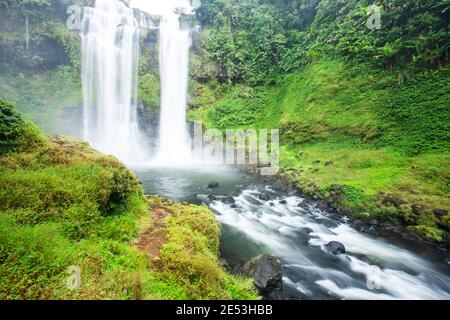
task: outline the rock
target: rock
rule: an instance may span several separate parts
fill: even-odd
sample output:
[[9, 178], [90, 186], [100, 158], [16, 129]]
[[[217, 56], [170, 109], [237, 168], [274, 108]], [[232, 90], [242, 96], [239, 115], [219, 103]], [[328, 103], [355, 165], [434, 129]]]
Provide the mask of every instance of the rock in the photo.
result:
[[285, 205], [287, 204], [287, 201], [285, 200], [280, 200], [279, 203]]
[[332, 241], [325, 245], [327, 250], [331, 253], [335, 255], [341, 254], [345, 254], [346, 250], [344, 245], [341, 243], [337, 241]]
[[211, 182], [207, 185], [208, 190], [209, 189], [214, 189], [219, 187], [220, 185], [218, 182], [214, 181], [213, 181]]
[[333, 184], [330, 189], [335, 192], [340, 191], [342, 188], [342, 186], [338, 184]]
[[400, 199], [387, 196], [383, 198], [382, 203], [386, 206], [390, 206], [392, 205], [396, 207], [400, 207], [401, 205], [406, 203], [406, 202]]
[[224, 258], [220, 258], [219, 261], [220, 265], [226, 269], [229, 270], [230, 267], [228, 263]]
[[272, 202], [269, 203], [270, 207], [274, 207], [276, 205]]
[[447, 215], [448, 213], [448, 211], [444, 209], [434, 209], [433, 211], [434, 215], [438, 218], [441, 218]]
[[289, 294], [282, 289], [279, 289], [263, 296], [263, 300], [267, 300], [272, 301], [277, 300], [275, 301], [291, 300], [293, 299]]
[[324, 163], [324, 167], [325, 165], [326, 167], [332, 165], [333, 163], [333, 161], [327, 161]]
[[258, 199], [264, 201], [269, 201], [270, 199], [269, 195], [265, 194], [261, 194], [257, 196]]
[[238, 208], [237, 207], [237, 205], [235, 204], [231, 204], [231, 206], [230, 207], [234, 209]]
[[248, 262], [244, 265], [243, 270], [245, 274], [252, 278], [255, 286], [260, 292], [262, 294], [268, 294], [282, 287], [282, 266], [280, 260], [276, 257], [268, 255], [260, 255], [253, 258]]
[[222, 202], [226, 204], [233, 204], [235, 203], [235, 199], [233, 197], [229, 196], [230, 197], [226, 197], [222, 199]]
[[212, 202], [213, 201], [217, 200], [217, 198], [213, 195], [209, 195], [208, 194], [207, 199]]

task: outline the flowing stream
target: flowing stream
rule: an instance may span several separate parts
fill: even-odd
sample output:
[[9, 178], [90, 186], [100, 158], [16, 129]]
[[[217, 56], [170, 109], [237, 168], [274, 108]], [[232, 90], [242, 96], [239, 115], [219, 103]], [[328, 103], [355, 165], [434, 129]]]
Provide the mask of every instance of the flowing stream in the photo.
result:
[[[340, 218], [318, 209], [316, 205], [306, 202], [302, 196], [294, 192], [288, 193], [277, 190], [259, 181], [257, 177], [246, 174], [236, 169], [220, 167], [201, 168], [195, 167], [185, 169], [163, 168], [139, 171], [137, 173], [147, 193], [156, 194], [177, 200], [199, 204], [205, 203], [212, 209], [222, 226], [222, 240], [221, 255], [232, 268], [241, 265], [258, 254], [267, 253], [279, 257], [283, 265], [283, 289], [278, 297], [284, 299], [450, 299], [450, 269], [448, 253], [439, 252], [433, 248], [414, 243], [393, 235], [388, 239], [357, 231], [344, 217]], [[336, 256], [327, 252], [324, 245], [333, 240], [343, 243], [346, 248], [346, 254]], [[205, 187], [211, 180], [218, 181], [221, 185], [217, 189], [209, 190]]]
[[[212, 209], [222, 226], [222, 256], [231, 268], [241, 265], [256, 255], [264, 253], [273, 254], [281, 259], [283, 267], [283, 288], [276, 297], [283, 299], [450, 299], [450, 269], [448, 253], [413, 244], [394, 236], [388, 239], [359, 232], [343, 217], [338, 218], [319, 209], [294, 192], [283, 192], [263, 183], [256, 177], [232, 168], [207, 166], [186, 166], [190, 157], [189, 138], [186, 128], [186, 102], [188, 63], [189, 32], [181, 30], [174, 5], [187, 5], [188, 0], [159, 1], [162, 16], [160, 26], [161, 114], [159, 150], [152, 161], [146, 151], [146, 143], [138, 128], [136, 116], [136, 97], [139, 31], [133, 11], [117, 0], [97, 0], [94, 8], [85, 8], [82, 31], [84, 110], [84, 122], [85, 138], [101, 151], [115, 155], [126, 163], [135, 167], [146, 193], [199, 204], [205, 203]], [[334, 240], [343, 243], [347, 250], [345, 254], [335, 256], [325, 251], [325, 244]], [[219, 188], [209, 191], [205, 186], [212, 180], [220, 182]], [[153, 13], [155, 1], [144, 2], [149, 13]]]

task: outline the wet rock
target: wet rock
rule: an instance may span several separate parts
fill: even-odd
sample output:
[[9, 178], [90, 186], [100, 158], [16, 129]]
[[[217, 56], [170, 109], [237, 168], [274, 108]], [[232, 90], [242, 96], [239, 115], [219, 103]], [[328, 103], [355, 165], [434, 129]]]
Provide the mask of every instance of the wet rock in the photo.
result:
[[230, 268], [230, 265], [228, 263], [224, 258], [220, 258], [219, 261], [220, 265], [226, 269], [227, 270], [231, 269]]
[[279, 203], [285, 205], [287, 204], [287, 201], [283, 199], [284, 200], [280, 200]]
[[278, 289], [276, 290], [263, 296], [263, 300], [271, 300], [271, 301], [275, 300], [280, 301], [286, 300], [290, 300], [294, 299], [284, 290], [282, 289]]
[[324, 166], [327, 166], [325, 167], [333, 165], [333, 161], [327, 161], [324, 163]]
[[224, 197], [222, 200], [223, 203], [228, 204], [233, 204], [235, 203], [235, 199], [233, 197], [229, 196], [230, 197]]
[[444, 209], [434, 209], [433, 211], [434, 215], [438, 218], [441, 218], [447, 215], [448, 213], [448, 211]]
[[213, 195], [208, 195], [207, 198], [208, 200], [212, 202], [212, 201], [216, 201], [218, 199]]
[[346, 250], [344, 245], [341, 243], [337, 241], [332, 241], [325, 245], [328, 252], [335, 255], [341, 254], [345, 254]]
[[270, 196], [266, 194], [261, 194], [257, 196], [258, 199], [264, 201], [268, 201], [270, 200]]
[[272, 202], [271, 202], [268, 204], [272, 207], [274, 207], [276, 205]]
[[243, 272], [247, 275], [252, 278], [255, 286], [260, 292], [262, 294], [268, 294], [282, 287], [282, 266], [280, 260], [276, 257], [268, 255], [260, 255], [253, 258], [243, 266]]
[[238, 208], [237, 207], [237, 205], [235, 204], [231, 204], [231, 206], [230, 207], [234, 209]]
[[207, 186], [208, 189], [215, 189], [219, 187], [220, 185], [219, 183], [215, 181], [211, 181]]
[[331, 188], [331, 191], [337, 192], [341, 190], [342, 189], [342, 185], [336, 184], [332, 184], [330, 190]]

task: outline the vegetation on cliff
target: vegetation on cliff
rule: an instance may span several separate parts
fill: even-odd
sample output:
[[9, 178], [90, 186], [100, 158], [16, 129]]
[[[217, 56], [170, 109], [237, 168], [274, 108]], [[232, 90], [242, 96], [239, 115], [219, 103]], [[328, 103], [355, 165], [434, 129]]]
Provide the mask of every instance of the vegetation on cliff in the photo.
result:
[[[203, 61], [203, 66], [194, 65], [193, 99], [190, 104], [190, 118], [219, 129], [236, 128], [281, 128], [281, 173], [305, 193], [318, 195], [343, 211], [368, 220], [400, 224], [430, 240], [445, 241], [450, 230], [449, 197], [450, 156], [449, 151], [450, 97], [448, 91], [450, 80], [448, 65], [450, 37], [447, 23], [450, 11], [446, 1], [378, 1], [381, 11], [381, 29], [370, 30], [366, 25], [371, 1], [251, 1], [210, 1], [205, 2], [198, 15], [204, 29], [196, 38], [192, 61]], [[331, 191], [332, 185], [340, 185], [339, 192]]]

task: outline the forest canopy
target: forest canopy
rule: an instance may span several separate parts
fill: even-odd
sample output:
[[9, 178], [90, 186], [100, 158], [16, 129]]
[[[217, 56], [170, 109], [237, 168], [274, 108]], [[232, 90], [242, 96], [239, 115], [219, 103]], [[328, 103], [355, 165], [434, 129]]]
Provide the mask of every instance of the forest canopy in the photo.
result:
[[[277, 73], [295, 72], [316, 58], [326, 56], [339, 57], [359, 63], [365, 63], [383, 67], [391, 70], [395, 68], [416, 67], [437, 68], [448, 62], [450, 45], [450, 32], [448, 24], [450, 13], [448, 0], [426, 0], [422, 1], [404, 0], [384, 0], [375, 2], [366, 0], [280, 0], [273, 1], [253, 0], [210, 0], [204, 2], [199, 13], [200, 21], [209, 34], [206, 41], [206, 47], [210, 54], [209, 58], [220, 67], [220, 79], [256, 83], [262, 82], [269, 77], [272, 81]], [[381, 8], [381, 29], [371, 29], [366, 26], [373, 4]]]

